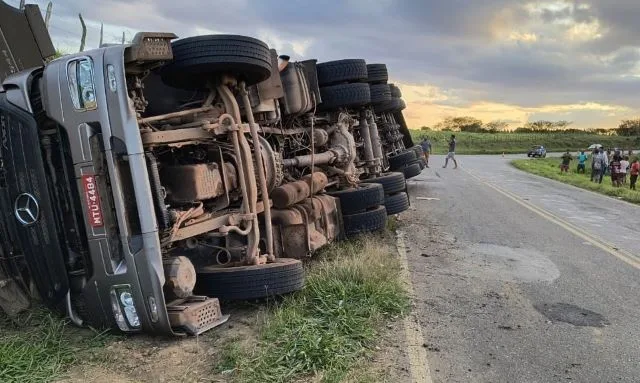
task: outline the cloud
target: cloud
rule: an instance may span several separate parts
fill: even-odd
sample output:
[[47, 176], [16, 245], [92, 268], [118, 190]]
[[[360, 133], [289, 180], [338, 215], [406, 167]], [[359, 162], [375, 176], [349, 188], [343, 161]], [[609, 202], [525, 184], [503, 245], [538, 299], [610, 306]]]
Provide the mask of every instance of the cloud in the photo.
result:
[[[193, 0], [186, 2], [163, 0], [95, 0], [89, 5], [81, 0], [57, 0], [54, 5], [51, 33], [57, 45], [77, 50], [80, 31], [76, 13], [81, 11], [89, 23], [88, 47], [97, 46], [100, 21], [105, 23], [105, 41], [118, 42], [124, 29], [129, 39], [136, 30], [172, 31], [183, 37], [205, 33], [231, 33], [255, 36], [296, 59], [316, 58], [322, 61], [344, 58], [361, 57], [370, 62], [387, 62], [393, 80], [401, 84], [408, 102], [412, 123], [429, 122], [455, 113], [476, 114], [483, 120], [508, 119], [524, 121], [532, 116], [543, 115], [550, 119], [570, 117], [583, 127], [596, 122], [613, 126], [616, 120], [640, 107], [640, 69], [637, 64], [640, 57], [640, 4], [635, 0], [487, 0], [483, 1], [469, 0], [383, 0], [376, 2], [361, 0], [329, 0], [321, 2], [270, 0]], [[47, 0], [31, 0], [45, 9]], [[19, 0], [8, 0], [15, 6]]]

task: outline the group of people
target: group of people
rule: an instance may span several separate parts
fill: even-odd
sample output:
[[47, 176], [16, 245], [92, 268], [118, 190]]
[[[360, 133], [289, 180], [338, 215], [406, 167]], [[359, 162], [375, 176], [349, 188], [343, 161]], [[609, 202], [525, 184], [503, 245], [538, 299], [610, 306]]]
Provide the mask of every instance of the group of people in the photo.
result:
[[[635, 190], [638, 177], [640, 173], [640, 161], [636, 155], [630, 163], [630, 157], [634, 154], [630, 151], [628, 155], [623, 155], [619, 149], [614, 151], [608, 150], [606, 151], [602, 148], [594, 148], [591, 158], [591, 181], [601, 184], [605, 175], [610, 175], [613, 187], [621, 187], [627, 184], [627, 175], [629, 175], [629, 183], [630, 189]], [[586, 163], [590, 157], [582, 150], [577, 157], [577, 173], [586, 173]], [[560, 172], [568, 172], [570, 163], [574, 159], [568, 149], [561, 158]]]
[[[454, 169], [458, 168], [458, 164], [455, 155], [456, 147], [457, 143], [455, 135], [451, 135], [450, 140], [447, 142], [448, 146], [448, 151], [443, 168], [446, 168], [450, 159], [454, 162]], [[430, 153], [432, 149], [432, 144], [428, 137], [423, 137], [423, 138], [420, 144], [424, 155], [424, 159], [426, 164], [426, 167], [429, 168], [429, 159]]]

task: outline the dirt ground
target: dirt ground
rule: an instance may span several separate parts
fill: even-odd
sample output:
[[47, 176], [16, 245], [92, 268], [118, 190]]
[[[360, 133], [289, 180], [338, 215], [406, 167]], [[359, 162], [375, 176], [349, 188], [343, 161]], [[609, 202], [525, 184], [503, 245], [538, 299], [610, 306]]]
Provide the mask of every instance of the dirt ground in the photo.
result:
[[[259, 335], [258, 324], [268, 305], [262, 301], [257, 303], [223, 307], [223, 311], [230, 316], [229, 322], [198, 337], [189, 337], [181, 339], [156, 338], [146, 336], [118, 337], [108, 338], [105, 347], [92, 349], [84, 360], [73, 366], [58, 383], [74, 383], [193, 382], [233, 382], [233, 359], [229, 360], [230, 354], [229, 349], [240, 349], [251, 350]], [[384, 326], [374, 353], [348, 375], [344, 382], [355, 383], [371, 383], [386, 382], [403, 383], [411, 381], [406, 352], [404, 335], [401, 318]], [[322, 376], [313, 376], [300, 382], [321, 382]], [[78, 343], [86, 339], [87, 334], [78, 334]]]
[[58, 382], [67, 383], [93, 382], [97, 383], [162, 382], [229, 382], [229, 372], [219, 371], [221, 350], [233, 342], [248, 344], [257, 337], [256, 327], [259, 317], [264, 311], [264, 306], [246, 305], [227, 307], [224, 312], [231, 315], [227, 323], [198, 337], [188, 337], [181, 339], [172, 339], [146, 336], [118, 337], [108, 342], [105, 348], [92, 350], [87, 360], [76, 365]]

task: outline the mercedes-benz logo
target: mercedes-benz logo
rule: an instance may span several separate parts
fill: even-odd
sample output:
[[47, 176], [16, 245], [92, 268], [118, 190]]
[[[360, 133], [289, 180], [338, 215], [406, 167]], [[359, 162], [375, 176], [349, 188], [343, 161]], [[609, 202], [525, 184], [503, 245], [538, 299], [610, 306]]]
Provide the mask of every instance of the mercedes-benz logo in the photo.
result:
[[14, 213], [17, 220], [24, 226], [28, 226], [34, 224], [38, 220], [39, 216], [39, 206], [38, 202], [34, 196], [28, 193], [21, 193], [16, 199], [14, 205]]

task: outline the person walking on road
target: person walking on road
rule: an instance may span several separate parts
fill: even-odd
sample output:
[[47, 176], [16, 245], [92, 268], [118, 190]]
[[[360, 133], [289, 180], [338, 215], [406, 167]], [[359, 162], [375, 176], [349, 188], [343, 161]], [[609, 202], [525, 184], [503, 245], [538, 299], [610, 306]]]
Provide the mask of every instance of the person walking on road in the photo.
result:
[[458, 165], [456, 160], [455, 157], [455, 153], [457, 142], [455, 138], [455, 135], [451, 135], [451, 139], [448, 143], [448, 154], [447, 154], [443, 168], [446, 168], [448, 164], [449, 159], [453, 160], [454, 164], [454, 169], [457, 169]]
[[560, 167], [561, 173], [563, 172], [568, 173], [568, 171], [570, 163], [573, 159], [569, 151], [569, 149], [567, 149], [566, 153], [563, 154], [561, 158], [562, 160]]
[[577, 158], [578, 161], [577, 172], [578, 173], [582, 172], [583, 174], [586, 173], [585, 163], [588, 158], [584, 151], [581, 151]]
[[424, 137], [420, 145], [423, 151], [425, 162], [426, 167], [429, 168], [429, 160], [430, 152], [432, 148], [432, 146], [431, 142], [428, 137]]
[[635, 190], [636, 190], [636, 184], [638, 177], [640, 173], [640, 162], [638, 158], [635, 158], [630, 168], [630, 189]]

